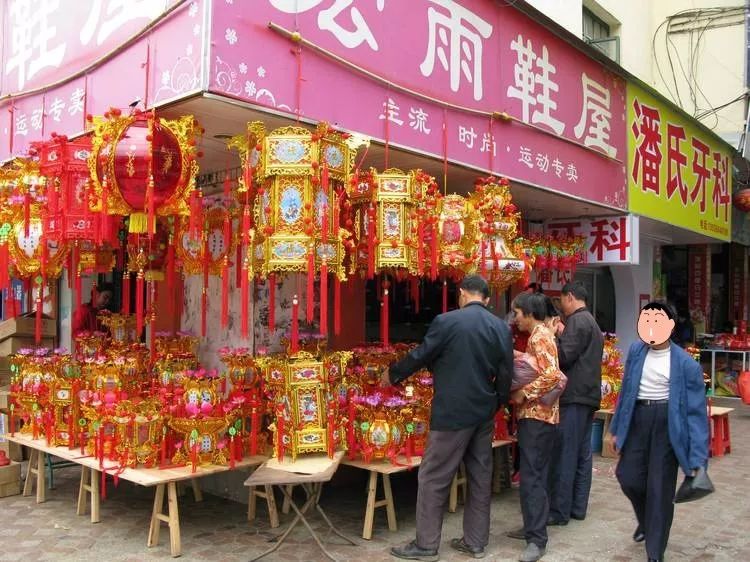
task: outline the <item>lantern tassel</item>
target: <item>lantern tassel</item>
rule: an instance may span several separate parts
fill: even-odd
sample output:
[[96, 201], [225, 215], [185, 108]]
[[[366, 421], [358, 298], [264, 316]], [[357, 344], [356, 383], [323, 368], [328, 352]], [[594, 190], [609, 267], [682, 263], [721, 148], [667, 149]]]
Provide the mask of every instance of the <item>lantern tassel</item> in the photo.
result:
[[294, 355], [298, 352], [299, 348], [299, 303], [298, 296], [295, 294], [293, 298], [292, 305], [291, 335], [290, 346], [290, 354]]
[[448, 289], [447, 280], [443, 278], [442, 285], [442, 312], [444, 313], [448, 312]]
[[328, 336], [328, 274], [327, 265], [324, 261], [321, 265], [320, 282], [320, 334], [326, 337]]
[[334, 335], [338, 336], [341, 332], [341, 282], [338, 275], [334, 275]]
[[241, 270], [241, 278], [240, 282], [241, 290], [241, 332], [243, 340], [249, 338], [249, 274], [244, 264]]
[[82, 278], [81, 273], [77, 265], [74, 272], [75, 278], [74, 288], [75, 294], [75, 310], [80, 310], [82, 303]]
[[35, 330], [35, 342], [38, 346], [41, 342], [42, 322], [43, 300], [44, 276], [41, 281], [38, 285], [36, 303]]
[[155, 204], [154, 183], [153, 174], [150, 174], [147, 186], [147, 191], [146, 195], [148, 219], [147, 228], [149, 236], [154, 235], [156, 230], [155, 219]]
[[383, 283], [385, 287], [383, 293], [382, 309], [383, 313], [383, 327], [382, 331], [383, 335], [383, 345], [389, 348], [389, 295], [388, 282]]
[[312, 324], [314, 320], [314, 291], [315, 269], [314, 249], [312, 245], [308, 252], [307, 281], [306, 308], [306, 319], [309, 324]]
[[31, 217], [31, 196], [27, 192], [24, 196], [24, 210], [23, 208], [24, 216], [24, 233], [25, 237], [29, 237]]
[[437, 279], [438, 269], [438, 234], [436, 226], [433, 224], [431, 228], [431, 269], [430, 276], [433, 281]]
[[148, 307], [151, 324], [149, 332], [149, 340], [150, 358], [153, 363], [156, 359], [156, 332], [155, 321], [156, 317], [155, 310], [155, 304], [157, 296], [156, 293], [157, 289], [155, 281], [150, 282], [151, 287], [148, 293], [149, 297], [149, 303]]
[[424, 225], [420, 220], [418, 227], [418, 235], [417, 258], [417, 272], [420, 276], [424, 274]]
[[0, 243], [0, 290], [9, 288], [10, 281], [9, 268], [9, 249], [7, 241]]
[[144, 303], [143, 299], [144, 295], [144, 273], [141, 269], [137, 274], [136, 281], [136, 318], [137, 338], [140, 339], [143, 330], [144, 312]]
[[176, 271], [175, 243], [174, 238], [170, 235], [168, 242], [166, 261], [166, 286], [170, 294], [174, 289], [175, 285]]
[[209, 274], [209, 263], [210, 255], [208, 245], [208, 237], [206, 234], [203, 241], [203, 252], [202, 256], [203, 266], [203, 282], [201, 308], [202, 314], [201, 329], [202, 337], [206, 337], [207, 331], [207, 318], [208, 296]]
[[480, 248], [480, 268], [481, 276], [486, 279], [487, 275], [487, 268], [485, 255], [486, 251], [486, 243], [484, 238], [482, 238]]
[[222, 271], [222, 301], [221, 324], [224, 329], [228, 326], [229, 306], [229, 288], [230, 280], [229, 261], [228, 257], [225, 256]]

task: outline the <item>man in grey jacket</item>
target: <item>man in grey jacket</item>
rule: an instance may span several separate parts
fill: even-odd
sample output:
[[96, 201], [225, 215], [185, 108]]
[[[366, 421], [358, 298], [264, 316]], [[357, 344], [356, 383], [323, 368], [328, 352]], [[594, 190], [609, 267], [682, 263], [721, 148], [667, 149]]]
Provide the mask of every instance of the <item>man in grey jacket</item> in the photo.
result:
[[558, 325], [558, 351], [560, 367], [568, 379], [567, 386], [560, 399], [560, 420], [553, 459], [550, 483], [550, 512], [548, 525], [567, 525], [570, 518], [582, 520], [586, 515], [592, 479], [592, 462], [591, 435], [594, 412], [599, 409], [601, 397], [601, 367], [603, 352], [603, 336], [597, 322], [586, 307], [588, 292], [581, 282], [568, 283], [562, 288], [561, 308], [565, 318], [565, 326]]

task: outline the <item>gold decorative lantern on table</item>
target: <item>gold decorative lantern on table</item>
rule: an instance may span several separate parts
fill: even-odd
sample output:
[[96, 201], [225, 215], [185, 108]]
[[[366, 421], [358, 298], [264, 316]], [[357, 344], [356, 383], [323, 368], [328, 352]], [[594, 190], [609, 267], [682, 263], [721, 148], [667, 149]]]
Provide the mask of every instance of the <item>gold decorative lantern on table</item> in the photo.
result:
[[484, 179], [477, 180], [475, 190], [469, 198], [478, 215], [479, 238], [478, 242], [479, 266], [479, 273], [486, 277], [490, 285], [499, 291], [503, 291], [522, 277], [526, 269], [526, 262], [517, 255], [518, 249], [515, 244], [520, 214], [512, 201], [509, 181], [504, 178], [489, 177]]
[[338, 399], [335, 393], [343, 367], [351, 356], [351, 352], [333, 352], [319, 358], [307, 352], [302, 351], [290, 356], [271, 356], [258, 360], [262, 366], [275, 420], [272, 426], [274, 445], [274, 455], [282, 461], [286, 451], [290, 451], [293, 461], [302, 453], [327, 452], [330, 457], [343, 441], [343, 430], [338, 413]]

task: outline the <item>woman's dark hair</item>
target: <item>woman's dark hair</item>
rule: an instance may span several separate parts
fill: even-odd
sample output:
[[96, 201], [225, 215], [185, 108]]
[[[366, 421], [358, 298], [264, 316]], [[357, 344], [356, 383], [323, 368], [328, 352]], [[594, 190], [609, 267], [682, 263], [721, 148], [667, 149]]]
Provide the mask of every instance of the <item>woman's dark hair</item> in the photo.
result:
[[557, 316], [561, 316], [550, 297], [544, 294], [546, 314], [546, 317], [551, 318]]
[[525, 315], [531, 315], [537, 320], [544, 321], [547, 315], [547, 305], [545, 299], [549, 297], [539, 293], [520, 293], [514, 300], [511, 307], [518, 309]]
[[663, 311], [667, 316], [671, 320], [675, 320], [675, 313], [669, 305], [660, 302], [652, 301], [645, 305], [641, 310], [656, 310]]

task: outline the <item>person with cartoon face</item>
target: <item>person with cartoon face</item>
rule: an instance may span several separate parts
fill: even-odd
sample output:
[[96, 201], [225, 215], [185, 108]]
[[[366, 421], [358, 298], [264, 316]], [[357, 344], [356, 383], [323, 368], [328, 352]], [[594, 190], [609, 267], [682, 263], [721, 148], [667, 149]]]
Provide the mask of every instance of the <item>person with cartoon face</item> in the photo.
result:
[[638, 322], [638, 333], [642, 341], [633, 344], [628, 353], [620, 396], [610, 428], [620, 455], [616, 475], [623, 491], [632, 504], [637, 520], [637, 527], [632, 538], [637, 542], [645, 541], [648, 561], [663, 561], [673, 517], [677, 474], [680, 467], [688, 477], [694, 475], [696, 470], [707, 465], [709, 440], [705, 392], [702, 369], [694, 359], [670, 339], [675, 327], [675, 314], [667, 305], [652, 301], [641, 310]]

